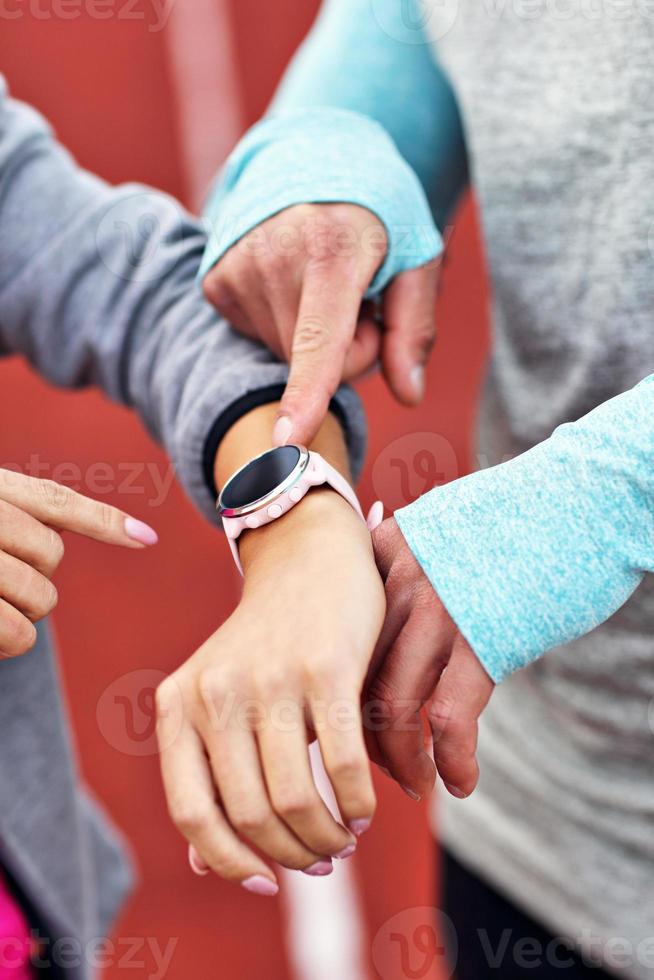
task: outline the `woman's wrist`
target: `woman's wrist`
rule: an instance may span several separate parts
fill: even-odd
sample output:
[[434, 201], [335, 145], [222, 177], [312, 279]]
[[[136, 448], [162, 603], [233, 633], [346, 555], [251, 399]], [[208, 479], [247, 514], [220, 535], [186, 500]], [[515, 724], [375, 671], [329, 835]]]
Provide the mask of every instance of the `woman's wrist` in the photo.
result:
[[362, 547], [369, 549], [372, 558], [370, 535], [364, 522], [349, 503], [330, 487], [318, 487], [310, 491], [299, 504], [280, 519], [255, 530], [244, 532], [239, 543], [239, 550], [246, 583], [258, 578], [260, 574], [269, 575], [290, 561], [301, 562], [308, 549], [335, 546], [337, 542], [347, 547]]

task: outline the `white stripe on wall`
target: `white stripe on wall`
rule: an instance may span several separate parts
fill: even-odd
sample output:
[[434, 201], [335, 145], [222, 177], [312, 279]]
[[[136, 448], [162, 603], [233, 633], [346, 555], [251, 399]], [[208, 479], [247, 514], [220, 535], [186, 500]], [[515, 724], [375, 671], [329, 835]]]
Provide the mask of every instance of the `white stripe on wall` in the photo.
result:
[[164, 32], [168, 53], [185, 184], [185, 203], [194, 211], [200, 211], [210, 182], [241, 133], [243, 127], [239, 75], [227, 0], [168, 0], [169, 18]]
[[[335, 861], [333, 874], [323, 878], [313, 878], [294, 871], [283, 871], [283, 894], [289, 911], [287, 927], [289, 956], [296, 976], [302, 980], [365, 980], [369, 975], [363, 948], [365, 930], [360, 907], [357, 885], [350, 860]], [[317, 744], [313, 744], [310, 751], [313, 772], [318, 789], [332, 811], [337, 812], [332, 789], [325, 771]]]
[[[209, 185], [218, 167], [226, 158], [242, 130], [240, 87], [227, 0], [168, 0], [172, 5], [165, 33], [185, 179], [186, 202], [193, 210], [200, 211]], [[363, 949], [365, 932], [354, 875], [347, 861], [336, 861], [333, 874], [323, 879], [313, 879], [298, 872], [282, 871], [283, 897], [287, 911], [287, 947], [296, 980], [365, 980], [368, 976]], [[312, 765], [319, 790], [333, 810], [336, 804], [316, 745], [311, 748]]]

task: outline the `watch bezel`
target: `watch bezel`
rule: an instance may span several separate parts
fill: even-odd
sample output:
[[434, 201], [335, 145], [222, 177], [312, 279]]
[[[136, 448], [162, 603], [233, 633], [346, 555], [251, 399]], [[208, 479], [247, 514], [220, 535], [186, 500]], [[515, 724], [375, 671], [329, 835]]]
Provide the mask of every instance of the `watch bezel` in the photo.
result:
[[275, 447], [258, 454], [233, 473], [220, 492], [217, 504], [218, 515], [223, 518], [236, 518], [256, 512], [269, 506], [290, 489], [299, 480], [309, 466], [310, 454], [307, 448], [298, 444], [290, 443], [287, 445], [296, 448], [299, 452], [298, 461], [286, 479], [267, 494], [242, 506], [234, 508], [224, 507], [222, 503], [223, 496], [230, 485], [248, 466], [262, 458], [280, 449], [289, 447]]

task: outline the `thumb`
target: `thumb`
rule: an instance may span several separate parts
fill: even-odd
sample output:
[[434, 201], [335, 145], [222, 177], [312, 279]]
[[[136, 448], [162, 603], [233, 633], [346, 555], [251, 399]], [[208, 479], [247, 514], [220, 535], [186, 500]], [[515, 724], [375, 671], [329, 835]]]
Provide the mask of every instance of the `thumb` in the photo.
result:
[[339, 267], [335, 266], [326, 271], [319, 269], [308, 273], [303, 288], [298, 316], [293, 338], [289, 377], [273, 431], [273, 445], [283, 445], [290, 441], [307, 445], [313, 440], [327, 413], [330, 401], [342, 380], [345, 360], [355, 333], [362, 296], [361, 287], [347, 277]]
[[494, 691], [494, 683], [463, 636], [457, 633], [450, 662], [439, 683], [428, 707], [428, 715], [434, 742], [434, 757], [438, 771], [449, 792], [455, 797], [464, 798], [473, 791], [477, 783], [479, 773], [476, 756], [478, 729], [478, 720]]
[[382, 369], [387, 382], [398, 401], [409, 406], [416, 406], [423, 398], [425, 385], [424, 370], [436, 337], [436, 303], [440, 271], [440, 259], [418, 268], [402, 273], [389, 285], [384, 298], [384, 322], [386, 329], [383, 346]]

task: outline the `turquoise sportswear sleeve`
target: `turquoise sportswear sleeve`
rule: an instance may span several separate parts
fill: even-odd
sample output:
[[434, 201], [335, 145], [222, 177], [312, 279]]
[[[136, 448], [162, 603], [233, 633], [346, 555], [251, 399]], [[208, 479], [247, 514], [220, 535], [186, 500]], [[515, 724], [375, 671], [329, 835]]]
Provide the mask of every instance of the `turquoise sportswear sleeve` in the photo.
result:
[[654, 378], [653, 374], [631, 390], [608, 401], [577, 422], [559, 426], [549, 439], [509, 462], [473, 474], [433, 490], [395, 515], [403, 535], [455, 622], [493, 679], [498, 681], [558, 645], [585, 634], [610, 617], [631, 596], [646, 572], [654, 571]]
[[442, 226], [467, 181], [466, 155], [460, 119], [451, 87], [435, 62], [425, 32], [406, 25], [419, 23], [409, 9], [416, 0], [326, 0], [314, 27], [291, 64], [266, 118], [247, 133], [230, 157], [209, 198], [206, 214], [210, 238], [201, 269], [201, 276], [242, 236], [275, 213], [295, 204], [341, 201], [358, 204], [374, 212], [386, 226], [390, 250], [368, 294], [373, 296], [400, 272], [423, 264], [441, 253], [442, 243], [435, 222]]

